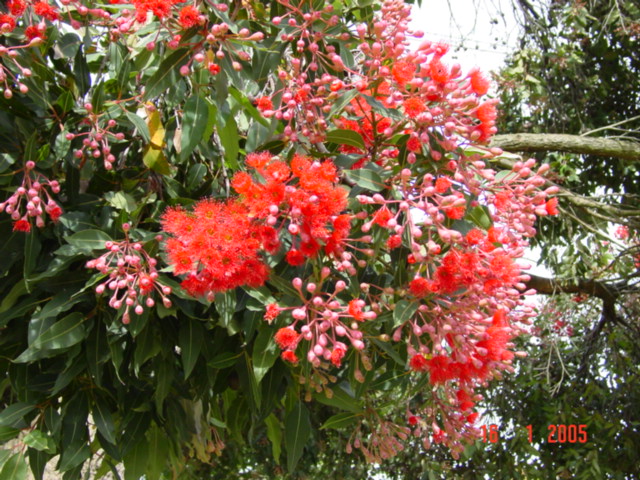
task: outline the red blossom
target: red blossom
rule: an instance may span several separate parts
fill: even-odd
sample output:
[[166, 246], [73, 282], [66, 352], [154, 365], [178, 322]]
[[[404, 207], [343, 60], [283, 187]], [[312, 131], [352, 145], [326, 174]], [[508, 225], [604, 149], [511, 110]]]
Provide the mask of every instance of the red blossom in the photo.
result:
[[262, 112], [269, 110], [273, 110], [273, 104], [271, 98], [266, 96], [262, 96], [256, 100], [256, 106], [259, 111]]
[[14, 222], [13, 229], [13, 231], [16, 231], [28, 233], [31, 231], [31, 225], [29, 221], [24, 218], [23, 218]]
[[44, 1], [33, 3], [33, 7], [35, 14], [43, 17], [50, 21], [54, 21], [60, 18], [56, 8], [52, 6], [48, 3]]
[[280, 311], [279, 307], [276, 303], [272, 303], [267, 305], [265, 314], [264, 315], [264, 320], [265, 320], [270, 323], [279, 315]]
[[559, 211], [557, 207], [558, 203], [558, 199], [554, 197], [546, 201], [545, 206], [546, 211], [548, 214], [553, 216], [558, 215]]
[[345, 355], [345, 349], [340, 347], [335, 347], [337, 348], [334, 348], [331, 354], [331, 363], [335, 366], [340, 368], [341, 364], [342, 359]]
[[435, 189], [437, 193], [444, 193], [450, 188], [452, 184], [451, 180], [447, 177], [445, 176], [441, 176], [436, 179], [435, 185]]
[[299, 360], [295, 353], [296, 352], [294, 352], [290, 350], [286, 350], [281, 353], [281, 358], [285, 361], [289, 363], [296, 364]]
[[393, 66], [391, 72], [393, 77], [398, 84], [402, 86], [411, 81], [414, 77], [416, 69], [416, 65], [414, 63], [407, 61], [397, 61]]
[[416, 354], [412, 356], [409, 362], [409, 367], [414, 371], [420, 372], [424, 372], [428, 371], [428, 361], [423, 354]]
[[179, 17], [179, 22], [183, 29], [188, 29], [198, 25], [199, 21], [200, 13], [194, 6], [189, 5], [184, 7], [180, 10]]
[[426, 111], [427, 107], [425, 105], [419, 98], [411, 97], [404, 101], [403, 105], [405, 112], [408, 117], [412, 119], [416, 117], [420, 114]]
[[278, 330], [275, 335], [274, 339], [277, 345], [283, 350], [294, 350], [297, 345], [299, 335], [293, 328], [289, 327], [285, 327]]
[[410, 283], [409, 289], [412, 295], [418, 298], [421, 298], [433, 292], [433, 283], [427, 279], [420, 277], [418, 277], [413, 279]]
[[358, 299], [354, 299], [349, 302], [348, 307], [348, 313], [356, 320], [361, 322], [365, 320], [364, 313], [362, 309], [362, 305], [363, 301]]
[[469, 74], [470, 82], [472, 90], [476, 95], [480, 96], [485, 94], [488, 92], [490, 85], [489, 81], [479, 69], [475, 68], [470, 71]]

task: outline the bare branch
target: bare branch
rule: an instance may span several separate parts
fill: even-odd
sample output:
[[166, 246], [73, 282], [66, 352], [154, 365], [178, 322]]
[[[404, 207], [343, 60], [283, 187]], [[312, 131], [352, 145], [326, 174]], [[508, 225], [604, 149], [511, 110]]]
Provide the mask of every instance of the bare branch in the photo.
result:
[[591, 155], [614, 157], [632, 161], [640, 161], [640, 142], [602, 138], [594, 138], [577, 135], [559, 134], [539, 134], [520, 133], [494, 136], [491, 142], [491, 146], [514, 152], [542, 152], [555, 151]]

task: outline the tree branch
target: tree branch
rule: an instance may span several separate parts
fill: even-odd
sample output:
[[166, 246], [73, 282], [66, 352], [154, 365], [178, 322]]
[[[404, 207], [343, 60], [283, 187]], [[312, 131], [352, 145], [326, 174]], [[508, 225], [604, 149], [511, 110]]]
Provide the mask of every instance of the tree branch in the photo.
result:
[[537, 134], [520, 133], [494, 136], [491, 142], [491, 147], [499, 147], [506, 151], [519, 152], [538, 152], [557, 151], [589, 155], [606, 156], [635, 161], [640, 161], [640, 142], [602, 138], [583, 137], [578, 135], [558, 134]]
[[551, 295], [557, 293], [571, 293], [584, 294], [600, 298], [606, 304], [613, 304], [616, 300], [620, 293], [621, 285], [615, 284], [608, 284], [597, 280], [589, 279], [561, 280], [553, 278], [547, 278], [529, 274], [530, 278], [526, 283], [527, 288], [533, 288], [540, 294]]

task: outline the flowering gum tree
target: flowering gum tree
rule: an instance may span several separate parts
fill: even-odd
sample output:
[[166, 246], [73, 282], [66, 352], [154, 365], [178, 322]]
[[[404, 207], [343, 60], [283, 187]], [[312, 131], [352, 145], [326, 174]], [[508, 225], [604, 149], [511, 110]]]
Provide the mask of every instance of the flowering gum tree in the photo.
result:
[[[513, 369], [513, 340], [536, 314], [526, 300], [526, 266], [521, 260], [538, 216], [557, 215], [557, 202], [543, 177], [547, 168], [488, 147], [497, 120], [496, 102], [487, 97], [490, 85], [483, 72], [447, 62], [447, 45], [421, 40], [422, 34], [409, 28], [410, 6], [398, 0], [361, 8], [347, 1], [320, 5], [311, 2], [225, 3], [136, 0], [104, 2], [11, 0], [0, 21], [4, 42], [0, 49], [0, 80], [3, 84], [2, 128], [17, 141], [3, 143], [2, 183], [10, 195], [0, 206], [10, 217], [6, 244], [25, 253], [3, 261], [3, 274], [15, 280], [1, 306], [8, 385], [7, 407], [0, 417], [4, 438], [19, 438], [12, 462], [22, 469], [25, 455], [34, 474], [41, 478], [46, 461], [60, 453], [56, 468], [77, 479], [85, 462], [97, 454], [102, 473], [122, 461], [129, 478], [159, 478], [165, 467], [177, 474], [194, 461], [212, 463], [228, 443], [270, 441], [275, 462], [279, 464], [284, 437], [288, 469], [293, 471], [312, 438], [312, 429], [350, 429], [342, 448], [359, 450], [368, 462], [380, 462], [407, 447], [428, 449], [435, 443], [447, 446], [455, 458], [480, 436], [481, 390]], [[493, 166], [502, 158], [514, 160], [510, 169], [498, 171]], [[84, 426], [90, 413], [94, 437]]]

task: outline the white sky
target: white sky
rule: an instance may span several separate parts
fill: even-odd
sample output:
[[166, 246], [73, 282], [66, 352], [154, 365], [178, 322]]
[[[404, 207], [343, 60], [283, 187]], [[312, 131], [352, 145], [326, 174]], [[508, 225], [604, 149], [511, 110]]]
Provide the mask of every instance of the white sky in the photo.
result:
[[413, 15], [413, 27], [424, 31], [426, 39], [448, 43], [452, 47], [446, 58], [450, 63], [459, 62], [464, 72], [476, 66], [486, 72], [497, 69], [501, 66], [506, 55], [515, 49], [518, 34], [518, 30], [510, 0], [422, 0], [422, 7], [414, 6]]

